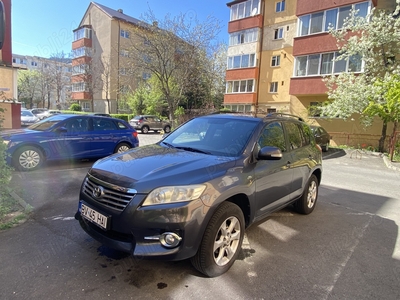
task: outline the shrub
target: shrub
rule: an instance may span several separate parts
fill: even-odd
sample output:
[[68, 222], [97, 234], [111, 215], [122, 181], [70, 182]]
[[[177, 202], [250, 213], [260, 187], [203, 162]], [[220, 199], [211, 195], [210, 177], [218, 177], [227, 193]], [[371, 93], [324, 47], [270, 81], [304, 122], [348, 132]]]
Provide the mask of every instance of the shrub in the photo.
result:
[[77, 103], [73, 103], [70, 107], [69, 110], [74, 111], [82, 111], [82, 107], [78, 104]]

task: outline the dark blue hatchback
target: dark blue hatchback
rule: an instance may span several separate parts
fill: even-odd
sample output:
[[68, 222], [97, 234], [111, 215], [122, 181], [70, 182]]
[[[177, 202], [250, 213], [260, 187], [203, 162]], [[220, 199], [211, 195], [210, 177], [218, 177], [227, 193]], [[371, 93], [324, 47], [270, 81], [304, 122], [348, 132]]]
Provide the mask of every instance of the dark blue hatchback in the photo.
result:
[[25, 171], [37, 169], [47, 160], [79, 159], [88, 158], [101, 158], [116, 153], [123, 152], [131, 148], [138, 147], [139, 143], [136, 130], [131, 127], [126, 121], [114, 118], [90, 115], [60, 114], [43, 120], [32, 125], [25, 129], [11, 130], [1, 132], [1, 136], [7, 146], [7, 162], [19, 170]]

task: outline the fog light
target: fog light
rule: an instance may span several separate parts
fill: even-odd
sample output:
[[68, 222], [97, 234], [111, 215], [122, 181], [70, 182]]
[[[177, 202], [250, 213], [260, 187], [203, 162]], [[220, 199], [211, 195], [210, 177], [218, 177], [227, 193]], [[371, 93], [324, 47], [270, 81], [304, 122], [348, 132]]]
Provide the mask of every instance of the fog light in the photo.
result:
[[178, 234], [171, 232], [166, 232], [162, 234], [161, 233], [160, 240], [161, 244], [166, 247], [171, 248], [178, 246], [178, 245], [182, 239]]

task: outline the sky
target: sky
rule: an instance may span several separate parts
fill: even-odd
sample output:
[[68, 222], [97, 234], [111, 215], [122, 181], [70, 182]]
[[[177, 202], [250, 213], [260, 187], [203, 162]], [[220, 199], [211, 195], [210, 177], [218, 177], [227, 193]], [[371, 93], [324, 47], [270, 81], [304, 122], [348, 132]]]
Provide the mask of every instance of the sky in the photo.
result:
[[[15, 54], [45, 57], [49, 57], [53, 54], [61, 52], [70, 53], [73, 37], [73, 30], [77, 28], [87, 9], [91, 1], [87, 0], [12, 0], [12, 53]], [[200, 22], [204, 22], [209, 15], [219, 20], [221, 27], [221, 31], [218, 36], [219, 40], [225, 42], [228, 40], [227, 26], [229, 19], [229, 8], [225, 5], [231, 0], [110, 0], [98, 0], [93, 2], [95, 2], [113, 9], [123, 9], [124, 14], [140, 19], [142, 14], [152, 9], [157, 19], [163, 20], [166, 14], [173, 16], [183, 13], [190, 15], [195, 15]]]

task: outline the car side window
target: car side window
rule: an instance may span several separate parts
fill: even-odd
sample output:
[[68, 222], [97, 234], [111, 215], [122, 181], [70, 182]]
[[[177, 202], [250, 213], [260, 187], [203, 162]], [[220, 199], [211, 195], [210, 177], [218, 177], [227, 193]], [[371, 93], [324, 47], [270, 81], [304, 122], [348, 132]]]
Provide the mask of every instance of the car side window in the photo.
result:
[[67, 120], [66, 124], [67, 132], [70, 133], [84, 132], [88, 131], [88, 122], [86, 118], [74, 118], [70, 120]]
[[286, 127], [288, 134], [290, 149], [293, 150], [308, 145], [310, 142], [309, 136], [306, 135], [303, 129], [300, 124], [292, 123], [293, 122], [288, 122], [287, 124], [286, 122]]
[[115, 130], [117, 129], [113, 121], [108, 119], [99, 118], [95, 118], [93, 126], [94, 126], [94, 130], [99, 131], [111, 130]]
[[260, 149], [266, 146], [271, 146], [279, 148], [282, 152], [286, 152], [287, 151], [286, 147], [284, 131], [281, 123], [279, 122], [275, 122], [268, 124], [263, 130], [258, 141], [258, 145], [259, 149]]
[[118, 128], [121, 129], [127, 129], [128, 127], [123, 123], [119, 121], [117, 123]]

